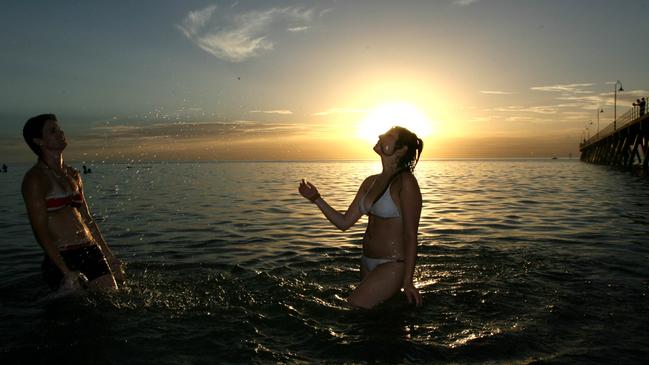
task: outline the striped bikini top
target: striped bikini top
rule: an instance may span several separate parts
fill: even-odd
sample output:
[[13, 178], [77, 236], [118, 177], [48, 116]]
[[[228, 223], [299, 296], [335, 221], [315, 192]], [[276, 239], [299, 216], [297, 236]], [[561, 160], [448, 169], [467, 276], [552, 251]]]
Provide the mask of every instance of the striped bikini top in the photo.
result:
[[66, 206], [77, 208], [81, 207], [84, 202], [84, 198], [82, 193], [78, 191], [74, 192], [52, 193], [46, 196], [45, 199], [48, 212], [59, 210]]
[[[49, 212], [57, 211], [67, 206], [75, 208], [80, 208], [84, 203], [84, 196], [80, 190], [74, 191], [69, 191], [62, 185], [60, 181], [55, 178], [56, 176], [50, 168], [46, 166], [43, 170], [51, 177], [50, 180], [53, 184], [53, 191], [49, 192], [45, 197], [45, 201], [47, 210]], [[74, 189], [74, 186], [69, 186], [73, 189]]]

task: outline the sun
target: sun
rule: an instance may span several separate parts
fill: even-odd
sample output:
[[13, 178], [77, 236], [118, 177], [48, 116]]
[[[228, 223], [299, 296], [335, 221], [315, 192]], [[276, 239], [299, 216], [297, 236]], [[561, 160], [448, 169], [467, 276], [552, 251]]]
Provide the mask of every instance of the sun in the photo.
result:
[[401, 126], [406, 128], [415, 133], [420, 139], [432, 134], [433, 124], [416, 106], [406, 102], [393, 102], [391, 103], [383, 103], [371, 109], [359, 123], [357, 133], [359, 137], [370, 142], [376, 141], [379, 135], [385, 132], [390, 128], [394, 126]]

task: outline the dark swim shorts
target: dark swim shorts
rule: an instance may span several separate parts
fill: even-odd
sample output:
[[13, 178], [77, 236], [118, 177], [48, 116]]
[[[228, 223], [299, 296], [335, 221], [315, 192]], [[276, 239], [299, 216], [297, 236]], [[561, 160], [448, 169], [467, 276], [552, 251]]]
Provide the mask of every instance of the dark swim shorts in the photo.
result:
[[[73, 271], [78, 271], [82, 273], [91, 281], [97, 278], [112, 273], [106, 259], [98, 245], [94, 244], [76, 246], [59, 251], [69, 269]], [[53, 290], [57, 290], [63, 278], [63, 274], [55, 264], [46, 255], [41, 266], [44, 279], [48, 285]]]

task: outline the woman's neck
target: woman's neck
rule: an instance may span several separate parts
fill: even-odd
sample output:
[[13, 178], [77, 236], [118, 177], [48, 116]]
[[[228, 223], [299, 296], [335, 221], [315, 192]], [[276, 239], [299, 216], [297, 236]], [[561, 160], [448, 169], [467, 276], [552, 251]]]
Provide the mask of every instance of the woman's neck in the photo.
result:
[[63, 157], [61, 153], [45, 153], [41, 155], [39, 159], [48, 167], [53, 169], [62, 170], [63, 168]]
[[387, 176], [391, 176], [395, 174], [398, 170], [396, 162], [389, 159], [382, 159], [382, 170], [381, 175]]

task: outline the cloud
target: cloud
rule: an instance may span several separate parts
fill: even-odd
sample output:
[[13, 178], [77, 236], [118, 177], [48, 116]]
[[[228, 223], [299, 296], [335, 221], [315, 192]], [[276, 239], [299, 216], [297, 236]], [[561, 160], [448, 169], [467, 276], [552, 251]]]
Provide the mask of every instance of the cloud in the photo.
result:
[[293, 112], [289, 110], [251, 110], [250, 113], [255, 113], [274, 114], [289, 115], [293, 114]]
[[210, 122], [173, 123], [133, 124], [126, 125], [122, 124], [109, 123], [93, 128], [90, 138], [103, 139], [110, 139], [159, 140], [163, 139], [178, 140], [210, 140], [222, 138], [234, 139], [252, 135], [270, 135], [278, 133], [296, 133], [302, 129], [302, 125], [289, 123], [270, 123], [242, 120], [240, 121]]
[[479, 0], [454, 0], [453, 3], [454, 5], [461, 6], [466, 6], [479, 2]]
[[[558, 100], [573, 102], [573, 103], [564, 105], [569, 105], [580, 104], [581, 109], [589, 110], [606, 105], [612, 105], [615, 103], [614, 98], [614, 91], [600, 93], [597, 95], [571, 95], [567, 94], [555, 98]], [[617, 92], [617, 103], [618, 107], [633, 103], [637, 99], [649, 95], [649, 91], [645, 90], [628, 90], [630, 91]]]
[[516, 113], [521, 112], [525, 113], [548, 114], [557, 114], [557, 106], [535, 106], [531, 107], [515, 106], [507, 106], [505, 107], [501, 107], [493, 109], [494, 111], [499, 112], [505, 112], [509, 113], [513, 112]]
[[186, 17], [183, 22], [183, 24], [178, 26], [181, 31], [190, 39], [194, 36], [205, 26], [212, 16], [213, 12], [216, 10], [216, 6], [212, 5], [205, 8], [201, 10], [195, 11], [191, 11]]
[[587, 108], [589, 109], [597, 107], [598, 105], [607, 104], [607, 98], [601, 94], [599, 95], [568, 95], [556, 97], [556, 100], [566, 101], [573, 102], [566, 104], [561, 104], [566, 106], [581, 107]]
[[560, 84], [545, 86], [541, 86], [531, 87], [530, 89], [534, 91], [557, 92], [569, 93], [576, 94], [589, 94], [593, 92], [588, 90], [583, 90], [583, 88], [593, 86], [593, 83], [576, 83], [574, 84]]
[[311, 27], [305, 26], [299, 26], [301, 27], [297, 27], [287, 28], [287, 31], [292, 32], [299, 32], [308, 30]]
[[220, 59], [233, 62], [240, 62], [258, 55], [264, 51], [272, 50], [275, 46], [274, 36], [279, 29], [295, 32], [303, 31], [309, 28], [308, 24], [314, 19], [314, 10], [294, 7], [274, 8], [262, 11], [250, 11], [242, 13], [237, 13], [231, 8], [218, 11], [214, 4], [203, 9], [189, 12], [177, 28], [198, 47]]
[[516, 93], [504, 91], [485, 90], [484, 90], [480, 91], [479, 92], [483, 94], [502, 95], [511, 95]]
[[321, 17], [333, 11], [333, 8], [327, 8], [322, 10], [321, 10], [318, 15], [320, 17]]
[[590, 109], [595, 108], [599, 105], [607, 103], [606, 98], [602, 94], [596, 95], [590, 88], [596, 84], [593, 83], [575, 83], [571, 84], [558, 84], [552, 85], [531, 87], [530, 90], [537, 91], [555, 93], [559, 93], [559, 95], [554, 98], [565, 103], [554, 106], [558, 108], [567, 108]]
[[363, 113], [368, 111], [366, 109], [356, 108], [330, 108], [329, 110], [314, 113], [313, 116], [325, 116], [335, 114], [339, 114], [358, 113]]
[[531, 122], [534, 120], [530, 117], [526, 116], [513, 116], [505, 118], [505, 121], [510, 122]]

